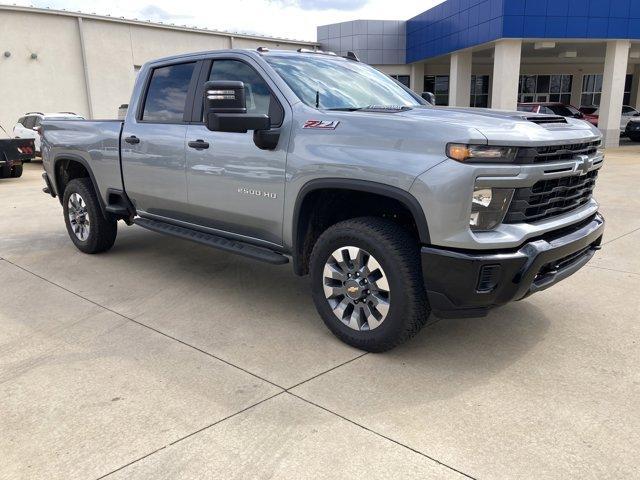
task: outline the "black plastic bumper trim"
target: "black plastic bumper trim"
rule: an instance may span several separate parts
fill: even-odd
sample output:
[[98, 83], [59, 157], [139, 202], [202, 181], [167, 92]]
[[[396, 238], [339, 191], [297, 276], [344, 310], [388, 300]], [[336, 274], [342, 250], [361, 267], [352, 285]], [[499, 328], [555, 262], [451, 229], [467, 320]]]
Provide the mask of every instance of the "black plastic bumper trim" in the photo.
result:
[[[468, 317], [483, 316], [490, 308], [524, 298], [533, 293], [544, 290], [575, 273], [587, 263], [600, 248], [605, 222], [601, 214], [596, 214], [588, 224], [581, 224], [574, 230], [555, 238], [539, 239], [527, 243], [515, 251], [483, 253], [464, 251], [455, 251], [434, 247], [422, 247], [422, 269], [430, 305], [435, 314], [444, 317]], [[499, 277], [493, 290], [477, 292], [478, 280], [483, 267], [489, 265], [501, 265]]]

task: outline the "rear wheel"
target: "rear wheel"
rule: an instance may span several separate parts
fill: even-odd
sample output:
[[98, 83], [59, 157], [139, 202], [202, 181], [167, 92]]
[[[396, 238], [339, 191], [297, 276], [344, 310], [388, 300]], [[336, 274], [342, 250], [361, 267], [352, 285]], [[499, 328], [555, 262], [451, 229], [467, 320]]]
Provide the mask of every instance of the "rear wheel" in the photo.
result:
[[415, 335], [426, 323], [429, 312], [422, 275], [418, 242], [403, 228], [386, 220], [370, 217], [363, 217], [338, 223], [328, 229], [319, 237], [311, 256], [312, 295], [318, 312], [329, 329], [345, 343], [366, 351], [381, 352], [394, 348]]
[[97, 196], [89, 179], [85, 178], [70, 180], [64, 191], [63, 202], [64, 217], [69, 236], [77, 248], [83, 252], [91, 254], [107, 251], [113, 246], [117, 233], [117, 222], [113, 217], [106, 218], [103, 214]]
[[11, 177], [16, 178], [18, 178], [22, 176], [23, 172], [23, 165], [20, 165], [12, 167], [11, 172]]

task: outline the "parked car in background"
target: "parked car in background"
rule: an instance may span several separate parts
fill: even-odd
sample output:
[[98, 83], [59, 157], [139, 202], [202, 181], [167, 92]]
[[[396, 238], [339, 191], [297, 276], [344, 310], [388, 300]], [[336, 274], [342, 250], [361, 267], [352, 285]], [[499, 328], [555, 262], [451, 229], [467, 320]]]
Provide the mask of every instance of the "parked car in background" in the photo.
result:
[[577, 108], [572, 106], [557, 102], [535, 102], [531, 103], [519, 103], [517, 107], [518, 111], [553, 115], [557, 115], [570, 118], [585, 119], [585, 115]]
[[[10, 177], [15, 178], [21, 177], [23, 170], [23, 162], [31, 160], [35, 154], [34, 139], [13, 139], [0, 125], [0, 178], [6, 178]], [[2, 137], [6, 134], [6, 138]]]
[[37, 112], [30, 112], [21, 117], [13, 128], [13, 136], [16, 138], [34, 138], [36, 154], [40, 154], [41, 148], [40, 125], [43, 120], [70, 119], [83, 120], [85, 118], [72, 112], [47, 113]]
[[631, 141], [636, 142], [640, 142], [640, 117], [636, 118], [633, 118], [628, 122], [625, 130], [625, 134]]
[[[621, 134], [625, 134], [627, 125], [632, 118], [636, 117], [640, 117], [640, 111], [639, 111], [632, 107], [627, 105], [623, 105], [621, 115], [622, 113], [620, 127]], [[588, 107], [581, 107], [580, 110], [585, 116], [585, 119], [591, 123], [595, 126], [598, 126], [599, 116], [599, 107], [593, 106]]]

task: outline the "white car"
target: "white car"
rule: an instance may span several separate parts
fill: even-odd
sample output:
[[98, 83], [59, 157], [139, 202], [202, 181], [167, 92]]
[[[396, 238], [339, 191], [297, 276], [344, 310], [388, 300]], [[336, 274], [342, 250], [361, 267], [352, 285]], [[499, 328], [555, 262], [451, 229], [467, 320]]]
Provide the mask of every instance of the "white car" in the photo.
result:
[[71, 112], [45, 113], [37, 112], [29, 112], [19, 119], [15, 126], [13, 128], [13, 136], [16, 138], [34, 138], [36, 153], [40, 155], [41, 147], [41, 142], [39, 130], [40, 125], [43, 120], [62, 120], [66, 119], [71, 120], [83, 120], [84, 117]]
[[[627, 126], [630, 120], [640, 117], [640, 111], [632, 107], [627, 105], [623, 105], [621, 113], [621, 117], [620, 128], [621, 134], [624, 134]], [[583, 107], [579, 109], [583, 113], [589, 116], [592, 119], [586, 119], [598, 127], [599, 108], [595, 107]]]

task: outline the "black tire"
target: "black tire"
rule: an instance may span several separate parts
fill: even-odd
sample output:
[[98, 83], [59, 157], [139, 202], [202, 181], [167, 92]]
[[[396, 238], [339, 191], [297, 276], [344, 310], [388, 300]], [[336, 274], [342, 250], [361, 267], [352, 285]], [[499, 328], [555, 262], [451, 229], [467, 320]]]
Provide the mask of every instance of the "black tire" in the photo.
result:
[[7, 178], [11, 176], [11, 167], [4, 166], [6, 167], [0, 167], [0, 178]]
[[23, 172], [23, 165], [20, 165], [12, 167], [11, 172], [11, 177], [14, 178], [18, 178], [22, 176]]
[[[381, 352], [389, 350], [403, 343], [418, 333], [426, 323], [430, 312], [422, 275], [419, 242], [403, 228], [389, 221], [373, 217], [362, 217], [341, 222], [327, 229], [319, 238], [312, 251], [310, 262], [310, 269], [313, 300], [320, 315], [327, 326], [339, 339], [352, 346], [370, 352]], [[334, 312], [324, 291], [324, 271], [325, 265], [335, 251], [348, 246], [354, 246], [366, 251], [377, 260], [387, 277], [389, 288], [389, 307], [387, 315], [378, 326], [369, 330], [356, 330], [343, 323]]]
[[[113, 217], [105, 218], [102, 212], [98, 199], [91, 182], [88, 178], [78, 178], [70, 181], [65, 188], [63, 198], [63, 209], [66, 227], [69, 235], [72, 241], [79, 250], [85, 253], [92, 254], [104, 252], [110, 249], [114, 244], [117, 234], [117, 222]], [[74, 231], [69, 215], [69, 200], [73, 194], [78, 194], [84, 202], [86, 211], [90, 222], [90, 226], [87, 238], [82, 241]]]
[[636, 142], [640, 142], [640, 135], [636, 134], [629, 134], [628, 136], [631, 141]]

